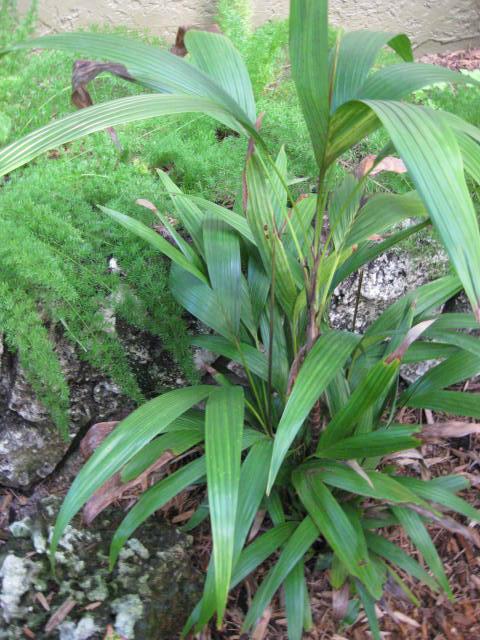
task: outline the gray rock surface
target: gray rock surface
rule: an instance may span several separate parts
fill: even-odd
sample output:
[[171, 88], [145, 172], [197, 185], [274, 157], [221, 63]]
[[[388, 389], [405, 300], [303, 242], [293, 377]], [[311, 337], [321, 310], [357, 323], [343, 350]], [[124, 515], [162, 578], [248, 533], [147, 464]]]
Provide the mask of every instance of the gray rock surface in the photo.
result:
[[[422, 264], [405, 251], [396, 249], [382, 255], [364, 267], [360, 291], [358, 309], [354, 330], [362, 332], [389, 306], [406, 293], [430, 281], [441, 273], [446, 271], [446, 256], [440, 252], [435, 258], [435, 264], [432, 264], [432, 258], [426, 257]], [[351, 276], [335, 289], [332, 299], [330, 318], [332, 325], [337, 328], [352, 330], [354, 315], [360, 280], [360, 271]]]
[[[26, 488], [50, 475], [65, 455], [73, 439], [84, 429], [94, 422], [122, 418], [130, 412], [134, 406], [131, 400], [124, 396], [118, 386], [78, 357], [77, 350], [58, 333], [55, 348], [61, 362], [62, 368], [70, 389], [70, 410], [69, 441], [64, 441], [48, 413], [39, 402], [27, 381], [15, 355], [0, 347], [0, 485], [16, 488]], [[168, 354], [163, 351], [160, 341], [152, 336], [126, 327], [117, 326], [118, 333], [127, 351], [131, 365], [145, 394], [149, 396], [182, 383], [181, 374]]]
[[58, 498], [49, 497], [38, 503], [38, 512], [10, 525], [11, 536], [0, 552], [0, 640], [17, 640], [25, 638], [25, 628], [32, 632], [37, 640], [49, 639], [68, 640], [103, 640], [109, 626], [124, 640], [169, 640], [179, 637], [182, 626], [201, 595], [200, 575], [192, 566], [190, 555], [191, 538], [152, 518], [137, 531], [121, 552], [116, 568], [110, 573], [108, 567], [108, 546], [114, 531], [124, 514], [112, 509], [105, 512], [87, 529], [81, 527], [77, 518], [66, 530], [56, 554], [57, 582], [53, 580], [47, 556], [47, 543], [60, 502]]

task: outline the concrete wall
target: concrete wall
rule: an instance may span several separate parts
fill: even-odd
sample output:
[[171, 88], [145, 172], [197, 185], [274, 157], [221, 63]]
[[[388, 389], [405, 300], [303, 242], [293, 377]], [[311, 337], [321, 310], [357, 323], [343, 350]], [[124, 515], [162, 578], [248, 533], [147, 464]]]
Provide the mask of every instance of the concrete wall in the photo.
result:
[[[332, 22], [350, 30], [364, 28], [386, 30], [403, 30], [413, 37], [420, 50], [454, 49], [480, 42], [480, 0], [330, 0], [330, 13]], [[47, 32], [74, 28], [93, 23], [121, 24], [139, 29], [146, 28], [154, 33], [165, 35], [171, 38], [179, 25], [192, 24], [201, 25], [210, 23], [215, 12], [215, 0], [81, 0], [39, 0], [40, 32]], [[287, 15], [289, 0], [253, 0], [255, 23]], [[29, 5], [30, 0], [19, 0], [19, 5], [22, 10]]]

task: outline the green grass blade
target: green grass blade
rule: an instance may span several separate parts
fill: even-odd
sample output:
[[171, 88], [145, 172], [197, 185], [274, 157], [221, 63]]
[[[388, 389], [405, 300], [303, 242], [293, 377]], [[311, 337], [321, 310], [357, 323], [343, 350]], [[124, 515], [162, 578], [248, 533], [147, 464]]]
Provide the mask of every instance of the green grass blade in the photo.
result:
[[235, 534], [235, 522], [237, 509], [240, 475], [240, 461], [244, 414], [244, 402], [243, 389], [239, 387], [220, 388], [212, 392], [207, 400], [206, 411], [205, 438], [208, 496], [213, 544], [217, 621], [219, 628], [222, 623], [232, 574]]
[[268, 486], [269, 493], [290, 446], [304, 422], [307, 418], [315, 403], [342, 367], [359, 340], [357, 336], [343, 332], [330, 331], [319, 338], [303, 363], [284, 411], [276, 433]]

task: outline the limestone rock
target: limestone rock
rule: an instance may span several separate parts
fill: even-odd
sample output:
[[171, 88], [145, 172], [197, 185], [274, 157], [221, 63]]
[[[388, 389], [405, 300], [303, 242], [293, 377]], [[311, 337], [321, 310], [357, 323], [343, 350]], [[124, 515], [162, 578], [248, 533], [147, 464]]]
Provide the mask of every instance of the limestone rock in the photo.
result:
[[[0, 350], [0, 484], [16, 488], [27, 488], [50, 475], [65, 455], [73, 439], [83, 430], [94, 422], [124, 418], [134, 407], [133, 402], [123, 395], [119, 387], [80, 358], [74, 347], [58, 332], [55, 336], [55, 348], [70, 389], [70, 416], [68, 441], [64, 441], [48, 413], [38, 401], [26, 379], [16, 356], [2, 346]], [[136, 331], [117, 322], [117, 332], [126, 350], [132, 368], [144, 393], [148, 397], [178, 385], [181, 374], [169, 355], [164, 351], [158, 339], [144, 332]]]
[[[39, 529], [46, 542], [52, 533], [54, 521], [60, 502], [56, 497], [49, 497], [39, 502], [37, 514], [22, 520], [21, 525], [13, 526], [13, 530], [21, 530], [23, 535], [26, 527], [30, 527], [30, 537], [11, 537], [1, 551], [0, 560], [1, 589], [0, 594], [0, 640], [15, 640], [24, 638], [23, 630], [25, 626], [34, 633], [37, 640], [103, 640], [109, 624], [118, 635], [126, 640], [170, 640], [178, 637], [186, 618], [201, 596], [200, 575], [192, 566], [189, 549], [192, 538], [152, 518], [134, 533], [135, 537], [129, 540], [121, 552], [116, 568], [110, 574], [108, 566], [108, 547], [114, 532], [124, 514], [112, 509], [105, 512], [87, 529], [82, 529], [78, 519], [68, 526], [60, 542], [56, 556], [57, 583], [52, 578], [46, 548], [38, 545]], [[46, 630], [49, 619], [67, 602], [74, 603], [67, 615], [61, 618], [50, 633]], [[44, 608], [47, 597], [50, 610]]]
[[[396, 249], [382, 255], [364, 267], [355, 326], [356, 331], [362, 332], [389, 306], [406, 293], [432, 280], [436, 276], [436, 270], [445, 271], [445, 255], [440, 253], [434, 267], [425, 261], [421, 266], [408, 252]], [[353, 274], [336, 288], [332, 297], [330, 320], [335, 328], [352, 330], [360, 276], [358, 272]]]

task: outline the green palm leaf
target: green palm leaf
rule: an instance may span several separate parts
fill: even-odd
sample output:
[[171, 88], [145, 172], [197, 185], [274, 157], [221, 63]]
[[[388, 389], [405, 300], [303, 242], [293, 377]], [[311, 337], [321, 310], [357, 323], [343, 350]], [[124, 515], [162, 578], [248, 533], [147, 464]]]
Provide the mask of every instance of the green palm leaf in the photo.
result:
[[407, 61], [413, 62], [413, 55], [410, 40], [406, 35], [381, 32], [363, 31], [357, 31], [343, 35], [341, 39], [333, 61], [335, 77], [331, 108], [335, 112], [342, 104], [358, 97], [372, 67], [381, 49], [387, 44]]
[[0, 150], [0, 177], [25, 164], [42, 153], [78, 139], [87, 135], [105, 128], [165, 115], [196, 112], [206, 113], [215, 118], [220, 118], [227, 113], [225, 109], [207, 98], [187, 95], [178, 95], [165, 94], [161, 95], [142, 95], [123, 98], [87, 108], [51, 123], [41, 128]]
[[194, 405], [203, 400], [212, 392], [213, 388], [208, 386], [200, 386], [171, 391], [150, 401], [143, 405], [123, 420], [95, 451], [75, 479], [63, 503], [57, 519], [51, 543], [51, 555], [53, 563], [55, 551], [61, 536], [70, 521], [92, 495], [114, 474], [152, 439], [166, 430], [167, 426]]
[[244, 402], [242, 387], [230, 387], [215, 390], [209, 395], [206, 408], [205, 441], [208, 495], [213, 546], [217, 618], [218, 626], [221, 626], [226, 604], [233, 569], [235, 529], [240, 477], [240, 461], [244, 413]]
[[480, 323], [480, 233], [474, 207], [464, 177], [464, 169], [461, 154], [454, 132], [437, 118], [434, 112], [408, 104], [382, 101], [366, 101], [382, 122], [403, 159], [446, 249], [469, 298], [476, 316]]
[[[101, 58], [124, 64], [134, 80], [143, 86], [162, 93], [174, 93], [200, 97], [207, 97], [225, 110], [226, 120], [233, 121], [228, 112], [246, 124], [254, 125], [254, 118], [251, 122], [246, 113], [230, 94], [208, 75], [183, 59], [157, 47], [120, 36], [95, 33], [66, 33], [46, 36], [15, 45], [0, 51], [0, 55], [16, 50], [36, 48], [64, 50], [73, 52], [86, 51], [91, 58]], [[225, 39], [220, 36], [217, 45], [220, 56], [230, 60], [232, 45]], [[199, 40], [194, 37], [191, 41], [196, 44]]]
[[343, 332], [330, 331], [319, 338], [306, 358], [301, 368], [277, 429], [274, 445], [268, 485], [269, 494], [281, 465], [288, 452], [290, 446], [314, 405], [329, 384], [344, 364], [359, 340], [357, 336]]
[[328, 0], [291, 0], [290, 7], [290, 58], [292, 66], [292, 75], [295, 82], [301, 106], [311, 139], [318, 166], [322, 168], [328, 137], [329, 110], [330, 112], [329, 99], [330, 87], [328, 61]]

